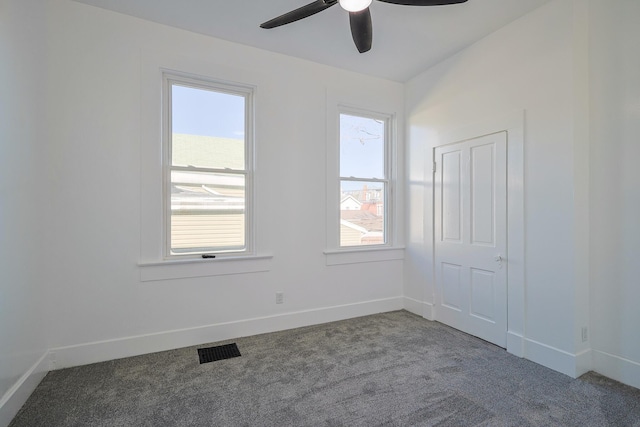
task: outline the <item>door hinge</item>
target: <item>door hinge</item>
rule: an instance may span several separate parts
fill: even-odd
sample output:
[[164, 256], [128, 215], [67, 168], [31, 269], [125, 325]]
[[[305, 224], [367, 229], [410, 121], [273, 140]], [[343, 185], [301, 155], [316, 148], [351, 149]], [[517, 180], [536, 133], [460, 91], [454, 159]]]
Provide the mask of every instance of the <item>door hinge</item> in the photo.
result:
[[436, 170], [436, 162], [433, 162], [432, 167], [432, 172], [434, 172], [435, 174]]

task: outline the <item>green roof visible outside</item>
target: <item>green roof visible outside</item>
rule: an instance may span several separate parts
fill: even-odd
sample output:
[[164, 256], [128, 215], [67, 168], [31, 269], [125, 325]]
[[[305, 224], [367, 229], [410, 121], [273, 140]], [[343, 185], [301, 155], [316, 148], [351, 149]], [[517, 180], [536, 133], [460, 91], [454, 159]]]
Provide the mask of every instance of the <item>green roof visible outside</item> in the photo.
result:
[[173, 165], [178, 166], [192, 166], [196, 167], [243, 170], [245, 166], [244, 161], [244, 140], [240, 139], [184, 134], [178, 134], [174, 133], [172, 139], [172, 157]]

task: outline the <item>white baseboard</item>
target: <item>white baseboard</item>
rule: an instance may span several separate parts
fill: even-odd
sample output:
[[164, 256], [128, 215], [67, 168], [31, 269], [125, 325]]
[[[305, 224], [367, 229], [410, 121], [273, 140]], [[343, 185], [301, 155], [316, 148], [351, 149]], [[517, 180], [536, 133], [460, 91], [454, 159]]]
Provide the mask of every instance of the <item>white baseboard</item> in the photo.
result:
[[593, 370], [605, 376], [626, 384], [640, 389], [640, 363], [618, 356], [601, 351], [596, 350], [592, 350], [593, 364]]
[[403, 297], [403, 305], [404, 309], [410, 312], [419, 316], [423, 316], [423, 302], [420, 301], [409, 297], [404, 296], [406, 297]]
[[423, 317], [428, 320], [433, 321], [435, 320], [435, 312], [433, 303], [425, 302], [423, 302]]
[[507, 351], [512, 354], [518, 357], [524, 357], [524, 338], [521, 334], [511, 331], [507, 331]]
[[591, 369], [590, 354], [589, 349], [578, 354], [573, 354], [557, 348], [529, 339], [525, 338], [524, 343], [524, 357], [529, 360], [574, 378], [576, 378]]
[[403, 297], [390, 298], [303, 311], [294, 312], [243, 320], [150, 334], [55, 348], [50, 349], [51, 369], [60, 369], [168, 350], [260, 334], [307, 326], [403, 309]]
[[425, 318], [428, 320], [433, 320], [433, 305], [427, 302], [421, 301], [406, 296], [403, 297], [404, 301], [404, 309], [410, 312]]
[[575, 355], [577, 356], [574, 358], [576, 359], [575, 378], [576, 378], [592, 370], [593, 370], [593, 354], [591, 349], [587, 349]]
[[7, 427], [11, 421], [15, 416], [31, 394], [46, 375], [50, 369], [49, 358], [49, 352], [47, 351], [35, 362], [5, 394], [0, 400], [0, 427]]

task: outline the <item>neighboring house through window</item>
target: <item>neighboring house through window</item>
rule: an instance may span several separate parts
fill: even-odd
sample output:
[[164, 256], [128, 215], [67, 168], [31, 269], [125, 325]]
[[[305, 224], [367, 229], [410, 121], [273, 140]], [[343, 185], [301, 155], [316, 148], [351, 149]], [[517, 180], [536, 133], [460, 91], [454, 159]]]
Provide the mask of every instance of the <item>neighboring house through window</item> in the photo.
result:
[[392, 186], [389, 156], [390, 150], [390, 116], [360, 111], [341, 109], [339, 113], [339, 147], [340, 214], [339, 241], [340, 247], [352, 247], [376, 245], [387, 245], [391, 240], [389, 235], [390, 201], [389, 195]]
[[165, 258], [252, 253], [251, 219], [252, 161], [252, 131], [251, 126], [252, 90], [248, 88], [173, 74], [164, 73], [164, 130], [163, 135]]

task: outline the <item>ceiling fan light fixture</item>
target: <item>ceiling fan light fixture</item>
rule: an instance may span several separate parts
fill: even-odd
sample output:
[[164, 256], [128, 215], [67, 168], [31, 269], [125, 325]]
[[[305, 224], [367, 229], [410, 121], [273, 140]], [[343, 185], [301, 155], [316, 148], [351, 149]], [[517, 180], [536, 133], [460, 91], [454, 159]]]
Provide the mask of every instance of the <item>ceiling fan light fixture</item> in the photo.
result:
[[339, 0], [339, 3], [342, 8], [350, 12], [358, 12], [363, 10], [369, 7], [373, 0]]

